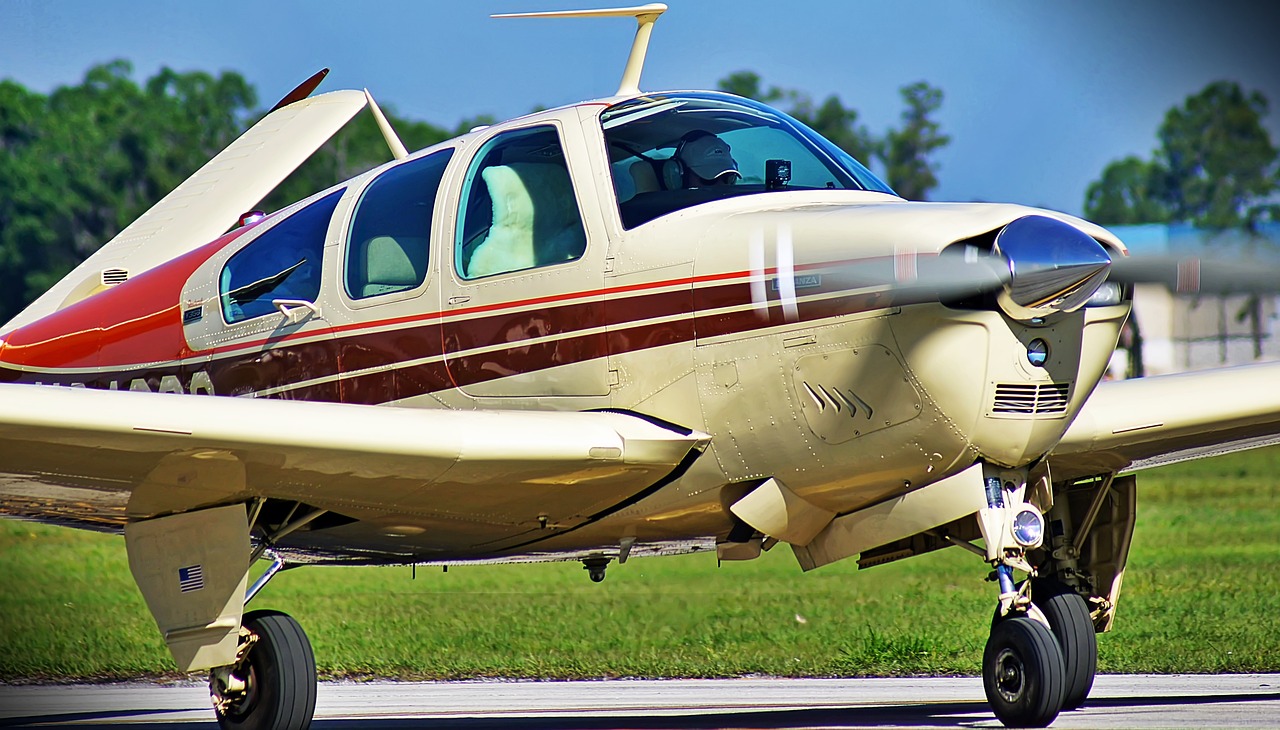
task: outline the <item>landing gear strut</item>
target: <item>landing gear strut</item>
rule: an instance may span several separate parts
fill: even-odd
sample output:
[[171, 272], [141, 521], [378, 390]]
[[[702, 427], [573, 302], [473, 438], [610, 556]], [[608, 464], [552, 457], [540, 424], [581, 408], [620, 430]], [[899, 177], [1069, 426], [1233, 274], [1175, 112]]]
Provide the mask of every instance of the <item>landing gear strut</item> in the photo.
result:
[[315, 710], [317, 684], [314, 657], [310, 643], [298, 622], [286, 614], [268, 609], [244, 613], [240, 649], [234, 664], [214, 669], [210, 678], [210, 690], [219, 726], [225, 730], [307, 730]]
[[[987, 549], [987, 558], [994, 567], [1000, 591], [999, 603], [983, 657], [983, 683], [986, 696], [995, 715], [1007, 727], [1044, 727], [1052, 723], [1064, 706], [1070, 682], [1081, 675], [1075, 666], [1068, 670], [1063, 646], [1045, 609], [1047, 605], [1061, 624], [1063, 612], [1071, 614], [1068, 622], [1074, 627], [1074, 602], [1064, 592], [1052, 600], [1033, 601], [1031, 580], [1016, 585], [1013, 575], [1015, 568], [1034, 575], [1035, 570], [1027, 561], [1027, 551], [1040, 547], [1044, 537], [1045, 519], [1037, 508], [1024, 500], [1026, 489], [1023, 478], [1008, 479], [988, 473], [987, 482], [988, 508], [980, 512], [979, 519]], [[1078, 661], [1084, 652], [1076, 648], [1071, 659]], [[1073, 684], [1072, 691], [1077, 694], [1081, 689]], [[1093, 684], [1091, 671], [1087, 683]]]

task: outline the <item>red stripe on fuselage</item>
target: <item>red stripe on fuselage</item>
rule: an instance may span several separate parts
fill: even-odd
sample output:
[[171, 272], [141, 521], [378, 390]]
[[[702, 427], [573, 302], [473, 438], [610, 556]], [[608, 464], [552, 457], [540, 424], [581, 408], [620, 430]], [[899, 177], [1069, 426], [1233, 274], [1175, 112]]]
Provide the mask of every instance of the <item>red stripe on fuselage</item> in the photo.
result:
[[166, 363], [191, 356], [182, 330], [181, 296], [184, 285], [199, 266], [246, 230], [242, 228], [114, 287], [109, 288], [6, 335], [0, 355], [0, 363], [26, 368], [95, 368], [120, 369], [152, 363]]

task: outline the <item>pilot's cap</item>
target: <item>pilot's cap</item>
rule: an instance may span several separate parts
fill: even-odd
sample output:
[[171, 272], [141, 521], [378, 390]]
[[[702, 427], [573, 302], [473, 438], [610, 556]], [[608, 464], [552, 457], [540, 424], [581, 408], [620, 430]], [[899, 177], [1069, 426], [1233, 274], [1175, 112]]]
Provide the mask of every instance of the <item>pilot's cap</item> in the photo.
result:
[[727, 174], [741, 175], [736, 162], [731, 155], [730, 146], [720, 138], [710, 133], [704, 133], [686, 141], [681, 147], [679, 155], [682, 163], [702, 180], [715, 180]]

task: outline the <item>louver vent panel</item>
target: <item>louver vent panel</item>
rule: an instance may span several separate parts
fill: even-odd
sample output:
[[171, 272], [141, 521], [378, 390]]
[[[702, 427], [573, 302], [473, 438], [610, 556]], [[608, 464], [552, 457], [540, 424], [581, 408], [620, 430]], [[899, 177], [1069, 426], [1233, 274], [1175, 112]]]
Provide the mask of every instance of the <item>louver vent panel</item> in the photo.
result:
[[1055, 414], [1064, 413], [1067, 407], [1069, 394], [1069, 384], [1061, 383], [1046, 384], [997, 384], [992, 412], [998, 414], [1023, 415]]
[[105, 286], [114, 286], [125, 282], [129, 276], [129, 272], [125, 269], [114, 268], [101, 271], [101, 283]]

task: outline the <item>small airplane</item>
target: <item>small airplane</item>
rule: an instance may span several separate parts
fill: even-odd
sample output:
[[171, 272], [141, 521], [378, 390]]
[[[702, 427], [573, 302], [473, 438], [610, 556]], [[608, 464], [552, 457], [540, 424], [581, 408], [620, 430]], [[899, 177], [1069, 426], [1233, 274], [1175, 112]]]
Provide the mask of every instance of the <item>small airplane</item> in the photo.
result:
[[[1007, 725], [1044, 726], [1087, 700], [1097, 664], [1096, 634], [1113, 626], [1135, 522], [1135, 472], [1149, 466], [1280, 442], [1280, 363], [1127, 381], [1102, 382], [1138, 282], [1163, 281], [1182, 290], [1274, 290], [1274, 271], [1210, 261], [1137, 261], [1110, 231], [1069, 215], [1015, 205], [906, 202], [851, 156], [782, 112], [748, 99], [711, 91], [642, 92], [638, 84], [650, 34], [665, 5], [525, 15], [636, 18], [637, 32], [616, 94], [491, 125], [410, 155], [365, 90], [313, 95], [319, 74], [0, 330], [0, 515], [123, 534], [132, 573], [180, 671], [208, 670], [215, 713], [222, 728], [307, 728], [315, 708], [316, 670], [308, 638], [291, 616], [244, 608], [279, 570], [297, 565], [581, 561], [593, 582], [629, 558], [713, 550], [720, 561], [748, 560], [787, 542], [805, 572], [853, 556], [865, 568], [952, 546], [975, 553], [975, 578], [994, 568], [999, 590], [981, 677], [994, 714]], [[394, 160], [269, 215], [243, 215], [366, 105], [378, 120]], [[250, 566], [271, 561], [250, 586]]]

